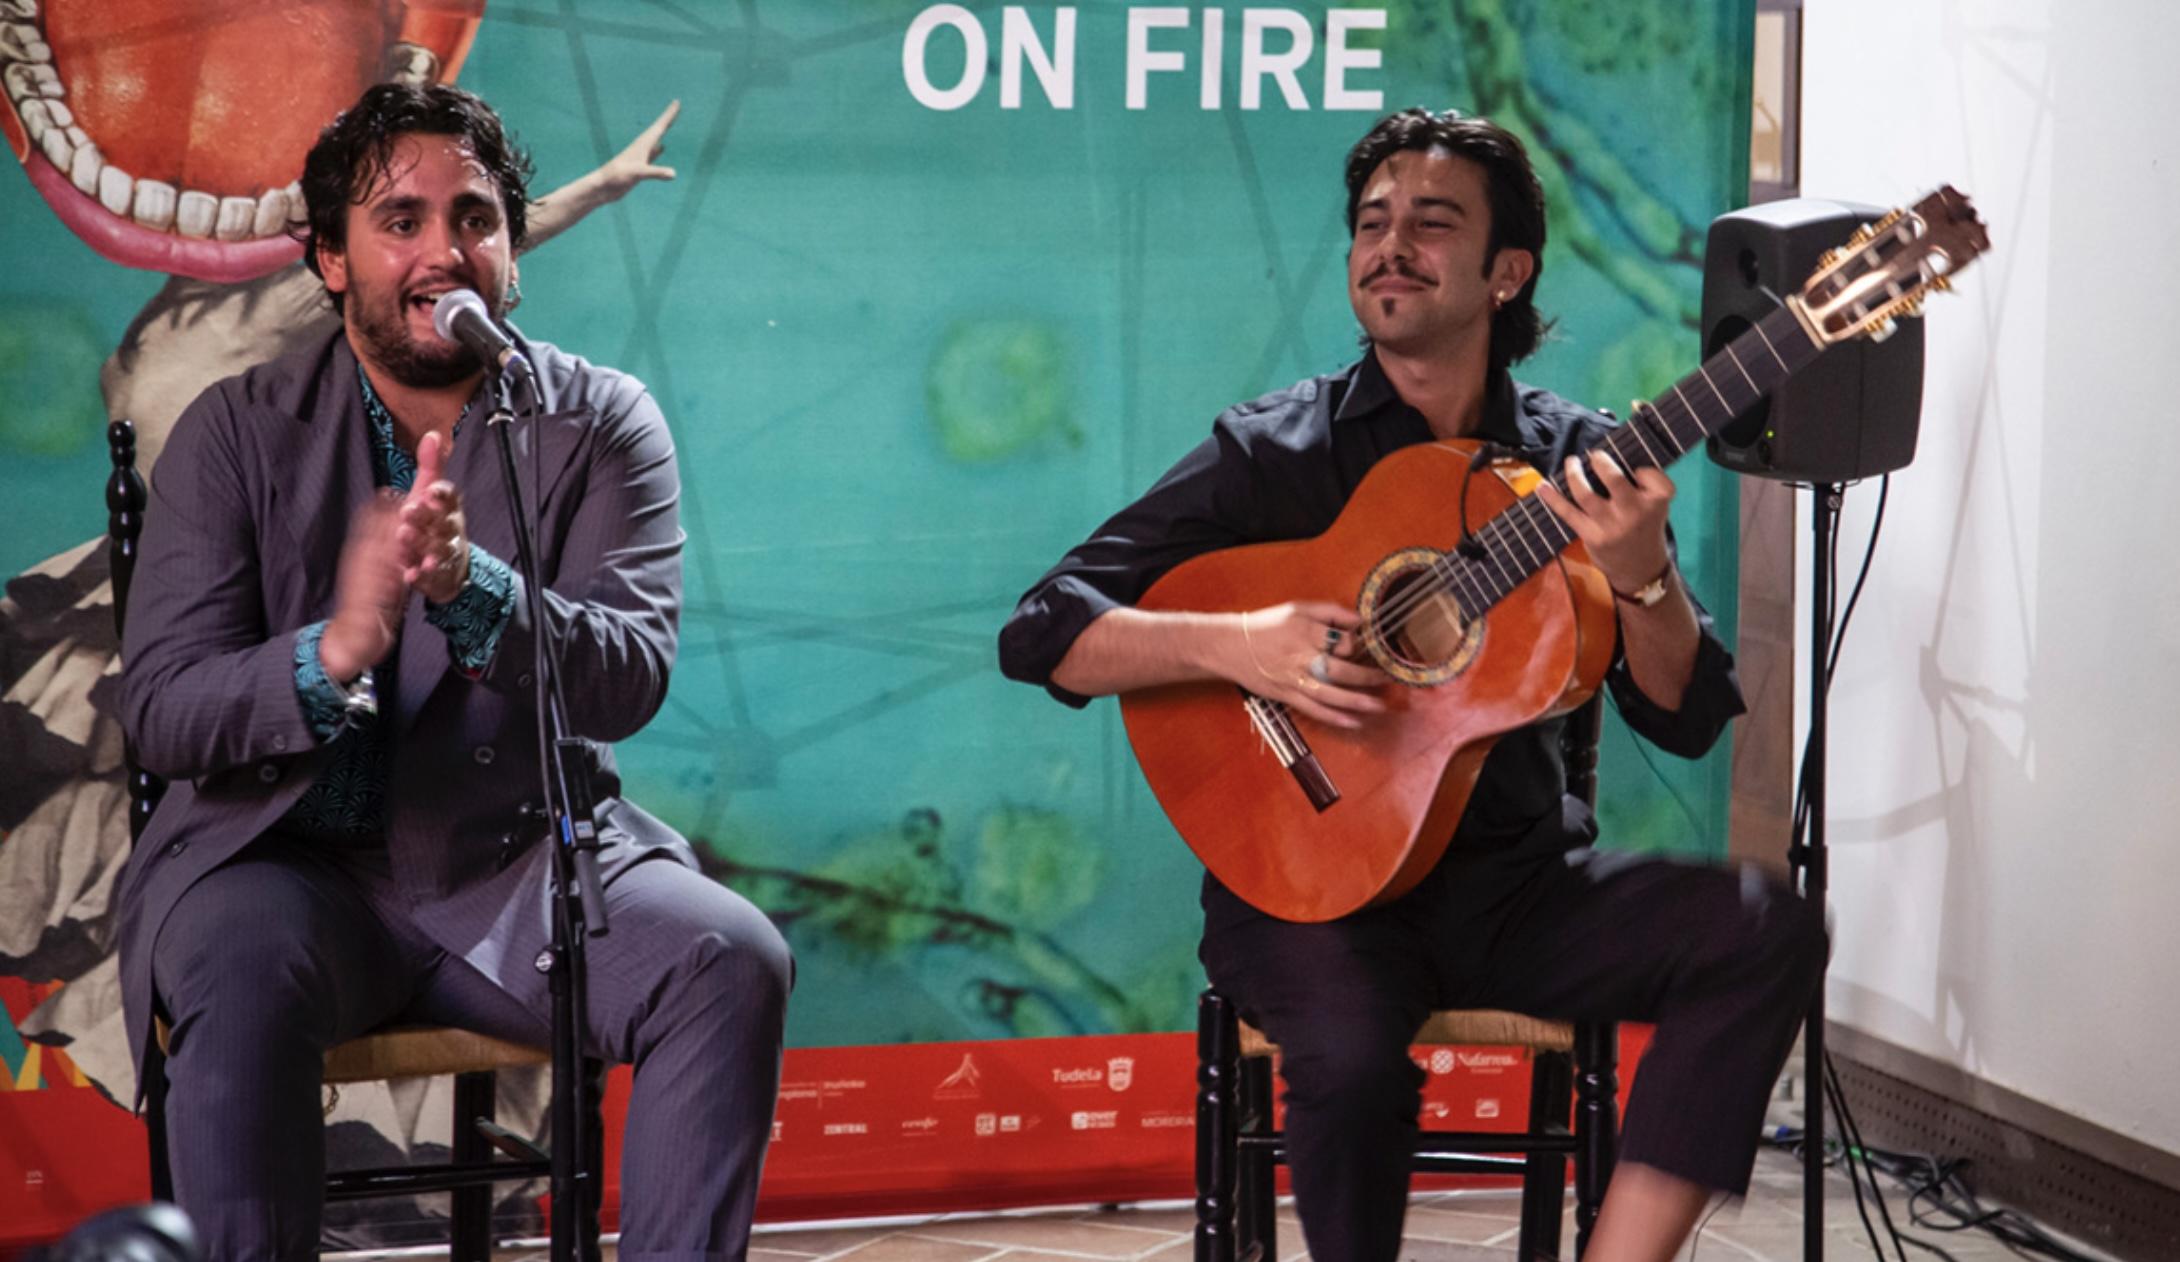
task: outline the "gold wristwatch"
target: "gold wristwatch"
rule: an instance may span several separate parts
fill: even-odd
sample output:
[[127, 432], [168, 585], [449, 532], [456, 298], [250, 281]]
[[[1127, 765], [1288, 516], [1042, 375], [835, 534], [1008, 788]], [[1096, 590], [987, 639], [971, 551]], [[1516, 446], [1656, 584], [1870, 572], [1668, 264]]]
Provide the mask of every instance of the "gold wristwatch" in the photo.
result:
[[1631, 593], [1623, 593], [1613, 588], [1614, 598], [1646, 608], [1653, 607], [1665, 599], [1673, 569], [1669, 561], [1666, 568], [1656, 577]]

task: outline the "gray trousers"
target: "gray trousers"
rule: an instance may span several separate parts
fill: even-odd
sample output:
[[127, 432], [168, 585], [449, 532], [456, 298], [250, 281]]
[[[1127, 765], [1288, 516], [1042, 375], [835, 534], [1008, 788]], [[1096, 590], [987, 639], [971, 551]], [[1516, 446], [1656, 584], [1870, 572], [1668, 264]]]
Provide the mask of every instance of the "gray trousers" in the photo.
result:
[[[390, 884], [323, 857], [306, 844], [271, 836], [204, 877], [183, 896], [157, 934], [153, 972], [160, 1009], [170, 1022], [167, 1122], [175, 1192], [217, 1261], [314, 1258], [318, 1251], [325, 1158], [320, 1092], [324, 1049], [389, 1021], [444, 1024], [544, 1046], [550, 1014], [520, 1004], [467, 962], [438, 948], [406, 921]], [[587, 1046], [594, 1055], [635, 1068], [623, 1148], [622, 1260], [706, 1260], [744, 1257], [777, 1092], [785, 1008], [793, 972], [788, 946], [770, 921], [745, 899], [677, 862], [652, 859], [625, 869], [605, 890], [612, 932], [586, 942], [590, 975]]]

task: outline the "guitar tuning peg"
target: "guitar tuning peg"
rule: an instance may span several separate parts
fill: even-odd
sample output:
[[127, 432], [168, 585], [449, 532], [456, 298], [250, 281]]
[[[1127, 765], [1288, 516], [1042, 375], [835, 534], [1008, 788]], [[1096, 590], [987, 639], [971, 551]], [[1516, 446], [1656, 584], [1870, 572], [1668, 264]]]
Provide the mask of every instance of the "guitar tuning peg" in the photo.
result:
[[1892, 318], [1881, 318], [1867, 323], [1864, 327], [1865, 332], [1873, 343], [1882, 342], [1892, 336], [1897, 326]]
[[1930, 289], [1936, 292], [1950, 292], [1953, 288], [1953, 282], [1949, 276], [1937, 276], [1929, 284]]
[[1834, 266], [1845, 257], [1847, 251], [1843, 248], [1833, 248], [1820, 255], [1819, 270], [1829, 269]]

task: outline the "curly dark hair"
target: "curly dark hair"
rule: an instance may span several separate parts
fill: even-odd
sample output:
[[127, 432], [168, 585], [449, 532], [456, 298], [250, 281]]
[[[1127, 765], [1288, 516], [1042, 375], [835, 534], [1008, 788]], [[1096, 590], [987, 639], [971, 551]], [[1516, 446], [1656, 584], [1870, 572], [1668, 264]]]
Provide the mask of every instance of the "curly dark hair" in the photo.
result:
[[1498, 371], [1533, 354], [1551, 325], [1534, 308], [1534, 289], [1543, 269], [1546, 226], [1545, 196], [1520, 138], [1492, 121], [1451, 110], [1438, 113], [1414, 106], [1382, 118], [1349, 152], [1345, 168], [1347, 193], [1346, 220], [1352, 241], [1362, 192], [1369, 178], [1388, 157], [1400, 151], [1441, 149], [1477, 164], [1483, 171], [1492, 224], [1485, 254], [1485, 274], [1502, 248], [1530, 251], [1536, 263], [1527, 284], [1493, 314], [1489, 366]]
[[[372, 87], [322, 131], [306, 158], [301, 184], [308, 217], [296, 234], [304, 246], [306, 266], [323, 278], [316, 252], [321, 244], [337, 252], [345, 250], [348, 208], [361, 203], [387, 172], [397, 140], [408, 133], [462, 137], [499, 189], [512, 248], [518, 252], [527, 240], [528, 182], [534, 170], [530, 157], [509, 136], [496, 112], [475, 94], [447, 84], [381, 83]], [[330, 294], [336, 310], [343, 309], [343, 294]]]

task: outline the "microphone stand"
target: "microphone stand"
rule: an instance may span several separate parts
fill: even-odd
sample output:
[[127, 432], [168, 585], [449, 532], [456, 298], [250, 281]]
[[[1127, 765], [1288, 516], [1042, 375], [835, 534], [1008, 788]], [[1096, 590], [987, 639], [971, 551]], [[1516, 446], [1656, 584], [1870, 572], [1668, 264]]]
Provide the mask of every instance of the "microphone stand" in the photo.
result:
[[513, 416], [506, 374], [489, 373], [494, 407], [486, 423], [496, 435], [533, 637], [533, 698], [538, 719], [538, 754], [554, 858], [550, 945], [534, 962], [548, 976], [551, 999], [550, 1230], [552, 1262], [597, 1262], [598, 1208], [601, 1190], [598, 1084], [588, 1070], [581, 1050], [588, 1002], [584, 937], [605, 935], [609, 927], [597, 870], [598, 836], [583, 743], [570, 733], [556, 652], [552, 649], [531, 517], [524, 504], [511, 438]]

